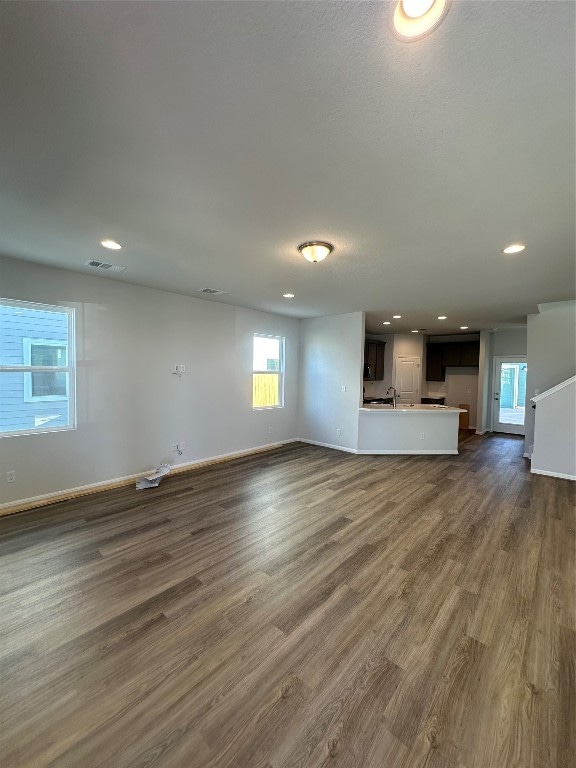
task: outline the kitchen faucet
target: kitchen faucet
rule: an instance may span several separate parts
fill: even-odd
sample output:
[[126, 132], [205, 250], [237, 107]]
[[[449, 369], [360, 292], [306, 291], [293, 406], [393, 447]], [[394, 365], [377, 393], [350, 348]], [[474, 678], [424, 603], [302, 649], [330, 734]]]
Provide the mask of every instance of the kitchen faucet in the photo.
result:
[[390, 386], [386, 392], [387, 396], [390, 392], [391, 389], [393, 393], [392, 401], [393, 399], [393, 408], [395, 409], [397, 406], [397, 392], [395, 388], [396, 387]]

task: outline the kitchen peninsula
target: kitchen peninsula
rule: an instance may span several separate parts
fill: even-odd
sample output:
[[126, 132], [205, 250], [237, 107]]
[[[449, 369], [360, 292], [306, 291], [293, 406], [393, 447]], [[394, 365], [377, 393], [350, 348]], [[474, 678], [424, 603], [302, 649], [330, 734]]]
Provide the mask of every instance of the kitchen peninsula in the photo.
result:
[[466, 411], [460, 408], [435, 405], [399, 405], [395, 408], [390, 405], [367, 404], [359, 408], [358, 453], [371, 454], [458, 454], [458, 444], [459, 414]]

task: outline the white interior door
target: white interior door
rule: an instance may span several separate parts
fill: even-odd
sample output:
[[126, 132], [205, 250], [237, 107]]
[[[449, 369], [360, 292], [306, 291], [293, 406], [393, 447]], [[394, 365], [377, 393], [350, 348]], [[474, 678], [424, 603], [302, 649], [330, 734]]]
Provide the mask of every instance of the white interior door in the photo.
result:
[[401, 403], [420, 403], [420, 384], [421, 374], [420, 357], [416, 356], [397, 356], [395, 362], [395, 381], [394, 385], [397, 393], [397, 400]]
[[526, 378], [527, 368], [527, 360], [525, 356], [515, 356], [511, 357], [494, 357], [492, 387], [492, 431], [524, 435], [525, 429]]

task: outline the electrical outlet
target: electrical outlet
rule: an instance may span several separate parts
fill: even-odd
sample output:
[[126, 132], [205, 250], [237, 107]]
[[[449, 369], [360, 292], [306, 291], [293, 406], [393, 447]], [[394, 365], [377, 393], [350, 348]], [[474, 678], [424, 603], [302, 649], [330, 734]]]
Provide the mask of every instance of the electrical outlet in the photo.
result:
[[341, 428], [337, 428], [336, 432], [337, 436], [341, 436]]
[[423, 432], [421, 433], [420, 434], [420, 439], [423, 440], [425, 439], [425, 433]]
[[346, 392], [347, 390], [346, 386], [344, 385], [342, 385], [341, 390], [342, 392]]
[[15, 482], [16, 480], [16, 474], [15, 470], [10, 470], [12, 471], [7, 471], [6, 476], [7, 482]]
[[179, 368], [181, 373], [185, 373], [186, 372], [186, 368], [185, 364], [180, 364]]
[[183, 441], [178, 444], [178, 448], [180, 451], [184, 451], [186, 447], [186, 445], [185, 441]]
[[272, 426], [269, 426], [268, 429], [268, 433], [271, 434], [272, 434], [273, 429]]

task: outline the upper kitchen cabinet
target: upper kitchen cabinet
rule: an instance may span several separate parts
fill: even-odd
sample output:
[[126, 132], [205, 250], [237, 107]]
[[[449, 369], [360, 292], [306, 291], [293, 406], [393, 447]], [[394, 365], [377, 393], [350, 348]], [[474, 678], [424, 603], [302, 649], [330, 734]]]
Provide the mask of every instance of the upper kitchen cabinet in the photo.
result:
[[444, 381], [445, 377], [442, 354], [442, 344], [431, 344], [427, 344], [426, 367], [426, 381]]
[[427, 353], [426, 376], [426, 381], [445, 381], [445, 369], [448, 367], [477, 367], [479, 364], [479, 341], [474, 341], [430, 343], [427, 344]]
[[461, 366], [461, 350], [462, 344], [458, 342], [453, 342], [451, 343], [446, 343], [442, 344], [442, 362], [444, 367], [453, 366]]
[[477, 367], [479, 364], [480, 341], [468, 341], [461, 343], [461, 359], [460, 366], [470, 366]]
[[364, 370], [363, 379], [369, 381], [381, 381], [384, 377], [384, 364], [385, 342], [370, 340], [366, 340], [364, 347]]

